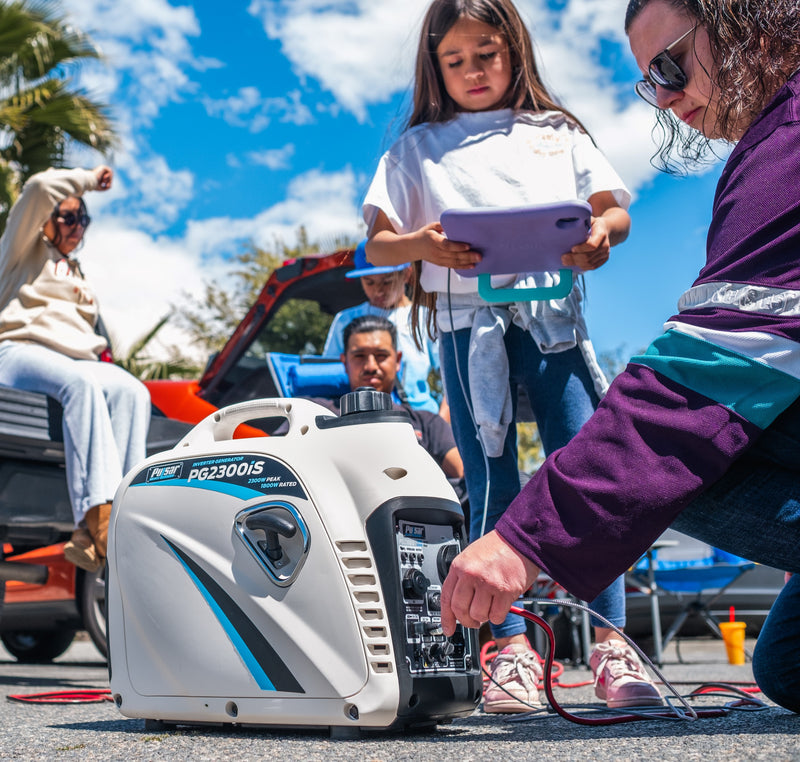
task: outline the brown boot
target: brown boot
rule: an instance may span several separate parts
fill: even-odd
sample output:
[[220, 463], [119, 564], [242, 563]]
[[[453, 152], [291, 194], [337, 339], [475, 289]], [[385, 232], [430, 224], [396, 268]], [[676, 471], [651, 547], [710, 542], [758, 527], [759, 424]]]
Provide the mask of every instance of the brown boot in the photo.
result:
[[105, 503], [94, 506], [88, 510], [84, 518], [87, 528], [95, 547], [98, 556], [101, 560], [105, 559], [107, 552], [107, 537], [112, 503]]
[[98, 555], [90, 533], [86, 528], [80, 527], [74, 530], [70, 539], [64, 546], [64, 555], [67, 560], [80, 568], [92, 573], [98, 570], [101, 566], [102, 562]]

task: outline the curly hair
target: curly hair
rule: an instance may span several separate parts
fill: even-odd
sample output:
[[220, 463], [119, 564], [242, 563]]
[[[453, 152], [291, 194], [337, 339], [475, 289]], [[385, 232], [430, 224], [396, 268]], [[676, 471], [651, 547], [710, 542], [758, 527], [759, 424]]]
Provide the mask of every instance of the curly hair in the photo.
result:
[[[707, 32], [715, 69], [709, 75], [718, 94], [719, 106], [715, 131], [723, 140], [733, 143], [741, 137], [741, 124], [750, 124], [800, 65], [800, 3], [796, 0], [662, 0], [697, 22]], [[660, 147], [653, 159], [653, 163], [666, 171], [675, 172], [681, 167], [672, 158], [677, 155], [686, 165], [705, 163], [713, 152], [709, 139], [697, 131], [688, 129], [668, 110], [658, 112], [656, 130], [661, 130]], [[629, 0], [625, 19], [625, 31], [629, 34], [630, 26], [639, 14], [653, 0]]]

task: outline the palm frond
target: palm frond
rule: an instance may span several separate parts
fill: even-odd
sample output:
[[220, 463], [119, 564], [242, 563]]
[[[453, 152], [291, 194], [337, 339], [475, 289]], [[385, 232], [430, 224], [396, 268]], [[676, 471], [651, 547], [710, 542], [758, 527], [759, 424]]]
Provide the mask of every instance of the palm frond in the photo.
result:
[[54, 3], [29, 0], [0, 0], [0, 100], [0, 159], [15, 170], [20, 182], [51, 166], [63, 166], [67, 145], [73, 141], [107, 154], [115, 145], [115, 132], [108, 106], [95, 101], [85, 92], [73, 86], [68, 75], [84, 60], [99, 58], [99, 53], [87, 35], [69, 25]]
[[53, 3], [35, 3], [18, 0], [14, 2], [0, 4], [0, 75], [0, 82], [15, 75], [22, 81], [34, 81], [43, 77], [54, 68], [78, 63], [82, 60], [99, 58], [100, 53], [87, 36], [67, 23]]
[[169, 320], [171, 316], [169, 313], [163, 317], [148, 331], [131, 345], [127, 356], [132, 358], [138, 356], [155, 337]]
[[167, 314], [143, 335], [133, 343], [125, 356], [116, 358], [115, 363], [141, 380], [149, 380], [197, 377], [202, 369], [196, 363], [182, 356], [179, 350], [174, 346], [169, 348], [167, 358], [156, 358], [146, 354], [146, 349], [150, 343], [171, 318], [171, 314]]

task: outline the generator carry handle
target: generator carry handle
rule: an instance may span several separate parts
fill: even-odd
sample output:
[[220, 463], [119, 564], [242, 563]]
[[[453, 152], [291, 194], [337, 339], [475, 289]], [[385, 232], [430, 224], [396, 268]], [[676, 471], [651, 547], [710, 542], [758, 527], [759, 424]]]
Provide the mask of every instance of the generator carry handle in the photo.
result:
[[211, 414], [201, 421], [176, 445], [176, 449], [183, 447], [205, 446], [218, 442], [231, 440], [237, 427], [242, 424], [255, 419], [273, 417], [285, 417], [288, 422], [288, 429], [285, 436], [299, 436], [307, 432], [314, 424], [315, 418], [319, 415], [331, 415], [329, 410], [308, 400], [287, 398], [273, 398], [252, 400], [225, 407]]

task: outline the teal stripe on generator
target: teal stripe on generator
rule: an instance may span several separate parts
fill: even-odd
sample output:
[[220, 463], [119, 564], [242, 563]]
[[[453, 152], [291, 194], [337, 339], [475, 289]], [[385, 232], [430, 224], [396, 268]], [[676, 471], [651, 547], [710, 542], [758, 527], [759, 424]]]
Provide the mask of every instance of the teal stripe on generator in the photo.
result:
[[671, 329], [655, 340], [643, 354], [632, 357], [631, 362], [646, 366], [677, 383], [726, 407], [762, 429], [767, 428], [779, 414], [800, 396], [800, 380], [758, 361], [698, 338]]

